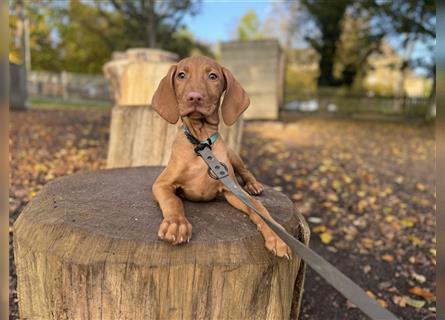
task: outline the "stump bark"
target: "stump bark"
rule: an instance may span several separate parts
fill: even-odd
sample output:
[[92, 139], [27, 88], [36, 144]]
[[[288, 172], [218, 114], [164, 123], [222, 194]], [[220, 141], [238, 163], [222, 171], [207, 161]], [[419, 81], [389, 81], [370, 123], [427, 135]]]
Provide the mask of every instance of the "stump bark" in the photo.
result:
[[[33, 319], [279, 319], [297, 318], [303, 287], [305, 265], [296, 255], [290, 261], [272, 256], [265, 248], [262, 237], [247, 217], [220, 198], [208, 203], [184, 202], [187, 215], [194, 228], [193, 238], [187, 245], [173, 246], [157, 239], [157, 230], [162, 218], [161, 211], [152, 199], [151, 185], [163, 167], [142, 167], [134, 168], [105, 170], [92, 173], [81, 173], [49, 183], [26, 207], [14, 225], [14, 250], [17, 269], [20, 318]], [[258, 197], [284, 227], [307, 244], [309, 231], [302, 217], [296, 213], [290, 200], [279, 192], [266, 188], [264, 195]]]
[[[172, 143], [176, 135], [179, 125], [170, 125], [156, 113], [150, 106], [153, 95], [160, 81], [167, 73], [170, 67], [177, 60], [177, 56], [171, 53], [156, 49], [129, 49], [125, 53], [115, 54], [116, 58], [104, 65], [104, 74], [111, 84], [115, 105], [112, 110], [112, 117], [110, 131], [110, 139], [107, 160], [107, 167], [111, 168], [150, 165], [166, 165], [170, 155]], [[221, 133], [228, 145], [238, 152], [241, 140], [243, 121], [240, 120], [230, 128], [222, 125]]]

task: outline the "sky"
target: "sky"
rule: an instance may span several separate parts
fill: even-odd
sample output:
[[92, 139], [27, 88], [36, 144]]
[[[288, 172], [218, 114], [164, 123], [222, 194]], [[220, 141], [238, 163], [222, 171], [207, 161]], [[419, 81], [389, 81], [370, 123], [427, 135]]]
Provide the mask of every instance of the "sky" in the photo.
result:
[[218, 1], [203, 1], [200, 12], [193, 17], [187, 15], [183, 21], [183, 22], [194, 35], [197, 39], [207, 43], [211, 43], [213, 44], [219, 41], [227, 41], [233, 39], [237, 25], [243, 15], [249, 10], [254, 10], [261, 21], [265, 19], [271, 8], [272, 3], [268, 1]]

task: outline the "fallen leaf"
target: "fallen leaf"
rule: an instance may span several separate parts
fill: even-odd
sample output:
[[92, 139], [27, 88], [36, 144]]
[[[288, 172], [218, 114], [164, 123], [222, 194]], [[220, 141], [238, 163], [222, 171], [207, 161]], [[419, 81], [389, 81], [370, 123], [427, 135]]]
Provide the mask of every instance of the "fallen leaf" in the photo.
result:
[[387, 302], [381, 299], [377, 299], [377, 301], [383, 308], [387, 308], [388, 306], [388, 304], [386, 303]]
[[423, 288], [418, 287], [414, 287], [410, 289], [409, 292], [415, 295], [429, 300], [434, 298], [434, 294], [432, 293], [428, 290]]
[[296, 201], [299, 201], [303, 199], [304, 195], [305, 194], [298, 192], [300, 193], [296, 193], [292, 195], [292, 199]]
[[366, 196], [366, 192], [362, 190], [361, 190], [357, 192], [357, 196], [362, 197]]
[[350, 184], [352, 182], [352, 178], [347, 175], [344, 175], [343, 178], [344, 182], [348, 184]]
[[361, 242], [365, 248], [370, 249], [372, 249], [374, 246], [373, 240], [369, 238], [365, 237], [366, 238], [362, 238]]
[[411, 299], [410, 297], [404, 296], [403, 299], [405, 300], [406, 304], [411, 306], [417, 309], [422, 308], [425, 304], [426, 302], [423, 300], [419, 300]]
[[332, 183], [332, 188], [337, 191], [340, 191], [342, 186], [342, 185], [341, 181], [338, 180], [334, 180]]
[[421, 246], [419, 245], [423, 244], [423, 241], [416, 236], [411, 234], [412, 235], [408, 235], [407, 238], [412, 244], [416, 246]]
[[325, 244], [329, 244], [332, 240], [332, 236], [330, 232], [325, 232], [321, 234], [320, 233], [320, 238], [323, 243]]
[[315, 227], [311, 230], [314, 232], [317, 233], [322, 233], [326, 231], [327, 230], [326, 226], [322, 225], [320, 225]]
[[402, 219], [401, 221], [400, 219], [400, 224], [405, 227], [408, 228], [410, 228], [414, 226], [415, 224], [412, 220], [408, 219]]
[[370, 272], [371, 270], [371, 266], [367, 265], [363, 267], [363, 272], [366, 274]]
[[338, 194], [333, 193], [329, 193], [327, 197], [328, 200], [335, 202], [337, 202], [339, 199], [337, 195]]
[[382, 260], [390, 263], [394, 261], [394, 257], [392, 255], [386, 254], [382, 256]]
[[431, 254], [435, 257], [436, 257], [436, 249], [435, 248], [431, 248], [430, 251]]
[[398, 296], [394, 296], [393, 298], [393, 302], [400, 307], [404, 308], [405, 306], [406, 308], [406, 301], [404, 297]]

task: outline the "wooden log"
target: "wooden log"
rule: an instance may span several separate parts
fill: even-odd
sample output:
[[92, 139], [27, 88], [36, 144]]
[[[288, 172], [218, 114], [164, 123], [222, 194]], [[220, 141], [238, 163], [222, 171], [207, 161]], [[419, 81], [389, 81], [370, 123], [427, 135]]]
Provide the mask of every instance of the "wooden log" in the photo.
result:
[[107, 161], [107, 167], [109, 168], [167, 164], [171, 151], [171, 146], [178, 130], [179, 126], [170, 124], [159, 116], [150, 106], [121, 106], [112, 108], [112, 114], [109, 145]]
[[[193, 238], [187, 245], [173, 246], [157, 239], [157, 230], [162, 218], [161, 211], [152, 199], [151, 185], [163, 167], [141, 167], [135, 168], [105, 170], [92, 173], [80, 173], [48, 183], [22, 212], [14, 225], [14, 249], [17, 271], [20, 318], [26, 319], [276, 319], [288, 319], [291, 313], [296, 320], [301, 299], [305, 265], [295, 255], [291, 261], [274, 257], [265, 249], [262, 237], [248, 218], [221, 198], [209, 203], [184, 202], [187, 215], [194, 228]], [[309, 231], [303, 219], [294, 209], [290, 199], [278, 192], [266, 187], [264, 195], [258, 197], [276, 219], [289, 231], [307, 243]]]

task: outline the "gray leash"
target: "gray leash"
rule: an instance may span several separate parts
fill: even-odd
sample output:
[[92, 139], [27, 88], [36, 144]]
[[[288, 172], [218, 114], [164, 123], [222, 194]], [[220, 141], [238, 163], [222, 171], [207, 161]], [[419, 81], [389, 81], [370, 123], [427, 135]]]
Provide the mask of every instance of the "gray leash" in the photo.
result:
[[198, 143], [195, 152], [202, 157], [202, 158], [216, 177], [219, 180], [224, 184], [226, 188], [241, 200], [246, 205], [254, 211], [290, 248], [312, 268], [338, 291], [355, 305], [373, 320], [397, 320], [398, 318], [390, 312], [382, 307], [373, 299], [369, 297], [363, 289], [362, 289], [349, 278], [322, 257], [284, 230], [276, 223], [263, 216], [245, 195], [237, 183], [229, 176], [225, 166], [215, 158], [210, 145], [205, 143]]

